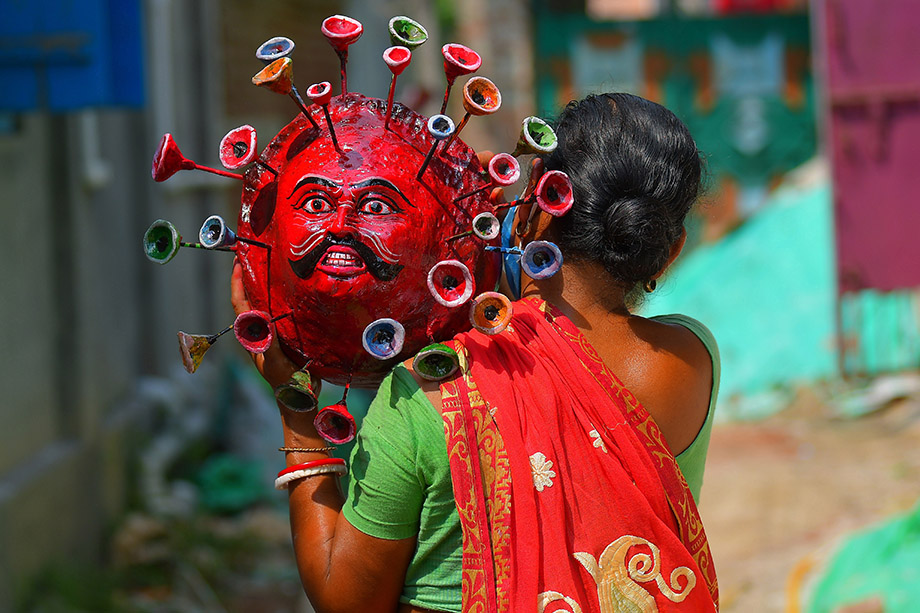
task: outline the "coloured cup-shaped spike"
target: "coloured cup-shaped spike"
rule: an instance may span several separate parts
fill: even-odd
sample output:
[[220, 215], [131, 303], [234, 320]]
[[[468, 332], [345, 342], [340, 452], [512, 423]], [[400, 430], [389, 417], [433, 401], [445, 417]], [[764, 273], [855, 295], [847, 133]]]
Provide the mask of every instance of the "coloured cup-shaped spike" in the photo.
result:
[[555, 133], [552, 127], [542, 119], [531, 115], [523, 120], [519, 140], [513, 154], [515, 156], [522, 154], [535, 154], [542, 155], [550, 153], [555, 150], [558, 141]]
[[370, 355], [379, 360], [387, 360], [395, 357], [402, 351], [405, 337], [405, 329], [398, 321], [388, 318], [382, 318], [373, 322], [366, 327], [362, 335], [362, 343], [365, 349]]
[[501, 293], [495, 292], [484, 292], [475, 298], [470, 307], [470, 322], [476, 329], [485, 334], [490, 335], [498, 334], [506, 328], [512, 317], [513, 309], [511, 301]]
[[409, 48], [402, 46], [394, 46], [386, 49], [383, 54], [383, 58], [385, 62], [394, 76], [400, 75], [411, 62], [412, 54]]
[[474, 235], [483, 240], [488, 241], [493, 240], [499, 236], [501, 224], [497, 217], [493, 214], [489, 212], [484, 212], [475, 216], [472, 222], [472, 231]]
[[324, 82], [316, 83], [309, 86], [306, 91], [308, 98], [315, 104], [321, 106], [327, 106], [331, 100], [332, 94], [331, 84], [327, 81]]
[[335, 50], [339, 53], [347, 51], [348, 47], [359, 39], [363, 32], [363, 27], [361, 23], [350, 17], [342, 15], [334, 15], [325, 19], [321, 26], [321, 31]]
[[290, 55], [293, 51], [295, 47], [294, 42], [289, 38], [282, 36], [277, 36], [267, 40], [258, 47], [255, 54], [257, 58], [267, 64]]
[[455, 125], [452, 119], [446, 115], [437, 114], [430, 117], [427, 123], [428, 132], [437, 142], [448, 138], [455, 132]]
[[406, 16], [395, 16], [389, 20], [388, 28], [392, 45], [397, 46], [403, 46], [413, 50], [423, 44], [428, 40], [428, 32], [420, 23]]
[[318, 412], [314, 421], [317, 432], [323, 439], [332, 444], [343, 444], [352, 441], [356, 432], [356, 427], [354, 418], [347, 409], [347, 405], [343, 402], [325, 407]]
[[211, 249], [223, 247], [228, 247], [236, 243], [237, 238], [235, 234], [227, 225], [222, 217], [218, 215], [213, 215], [206, 219], [199, 231], [199, 240], [202, 246], [207, 249]]
[[459, 76], [474, 73], [480, 68], [482, 60], [478, 53], [467, 47], [461, 44], [455, 43], [448, 43], [443, 46], [441, 51], [444, 58], [444, 68], [448, 81], [452, 81]]
[[154, 155], [152, 162], [151, 174], [153, 179], [159, 183], [168, 179], [177, 172], [181, 170], [192, 170], [196, 168], [196, 164], [192, 161], [184, 157], [174, 140], [171, 134], [167, 133], [162, 136]]
[[205, 335], [194, 335], [179, 331], [177, 335], [182, 359], [183, 365], [187, 372], [194, 373], [200, 365], [204, 355], [213, 344], [213, 338]]
[[230, 170], [236, 170], [252, 162], [257, 154], [257, 136], [256, 131], [251, 125], [243, 125], [228, 132], [221, 141], [219, 149], [219, 157], [223, 166]]
[[314, 410], [317, 406], [317, 398], [313, 385], [313, 381], [308, 371], [301, 370], [294, 373], [289, 381], [279, 386], [275, 390], [275, 396], [278, 401], [287, 408], [296, 412], [308, 412]]
[[467, 266], [458, 260], [444, 260], [434, 265], [429, 271], [427, 279], [427, 285], [431, 294], [437, 302], [449, 308], [460, 306], [469, 300], [474, 290], [474, 282], [471, 274]]
[[488, 171], [493, 184], [505, 187], [512, 185], [519, 180], [521, 172], [519, 164], [515, 157], [507, 153], [498, 153], [489, 162], [488, 167]]
[[423, 348], [413, 359], [413, 370], [424, 379], [432, 381], [439, 381], [445, 379], [455, 373], [459, 368], [459, 358], [456, 352], [446, 345], [438, 343]]
[[568, 176], [563, 171], [552, 170], [544, 173], [538, 183], [535, 193], [537, 203], [540, 209], [554, 216], [562, 216], [571, 209], [574, 200], [572, 184]]
[[530, 242], [526, 245], [521, 256], [521, 270], [530, 277], [537, 280], [551, 277], [560, 270], [563, 260], [562, 253], [554, 243], [540, 240]]
[[334, 15], [324, 20], [321, 28], [322, 32], [336, 52], [340, 59], [341, 81], [341, 90], [343, 94], [348, 92], [346, 70], [348, 47], [356, 41], [363, 32], [363, 25], [355, 19], [341, 15]]
[[282, 57], [272, 62], [266, 66], [258, 73], [252, 77], [252, 83], [257, 86], [266, 88], [276, 93], [290, 95], [293, 85], [293, 63], [291, 59], [287, 57]]
[[264, 353], [269, 347], [273, 339], [273, 335], [269, 316], [265, 312], [254, 310], [239, 314], [234, 323], [233, 328], [235, 336], [243, 347], [252, 353]]
[[441, 114], [445, 113], [453, 84], [456, 78], [461, 75], [470, 74], [478, 70], [481, 65], [481, 57], [473, 50], [463, 45], [455, 43], [448, 43], [442, 47], [441, 51], [444, 58], [444, 67], [447, 83], [442, 104], [440, 111]]
[[476, 116], [488, 115], [497, 111], [501, 105], [501, 93], [495, 84], [487, 78], [483, 77], [473, 77], [466, 82], [463, 89], [464, 97], [463, 104], [464, 108], [468, 114]]
[[168, 262], [177, 254], [180, 247], [181, 237], [174, 225], [170, 222], [159, 218], [151, 224], [145, 233], [143, 240], [145, 254], [148, 259], [159, 264], [164, 264]]

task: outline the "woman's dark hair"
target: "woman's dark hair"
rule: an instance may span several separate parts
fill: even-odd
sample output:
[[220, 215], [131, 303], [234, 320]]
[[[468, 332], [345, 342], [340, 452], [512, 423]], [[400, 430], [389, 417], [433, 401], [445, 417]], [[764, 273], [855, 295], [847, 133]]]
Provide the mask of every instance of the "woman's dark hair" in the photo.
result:
[[565, 256], [597, 261], [628, 290], [650, 279], [666, 264], [672, 245], [681, 237], [685, 217], [699, 195], [702, 163], [696, 146], [686, 126], [671, 112], [660, 105], [630, 94], [616, 93], [589, 96], [583, 100], [569, 103], [556, 122], [558, 145], [555, 151], [544, 158], [546, 168], [565, 171], [571, 179], [574, 189], [574, 205], [568, 213], [554, 221], [559, 246]]

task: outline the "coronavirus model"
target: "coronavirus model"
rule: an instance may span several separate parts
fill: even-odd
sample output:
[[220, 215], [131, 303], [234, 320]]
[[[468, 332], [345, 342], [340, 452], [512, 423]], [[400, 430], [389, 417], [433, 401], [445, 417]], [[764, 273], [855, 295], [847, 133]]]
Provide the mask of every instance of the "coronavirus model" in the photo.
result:
[[[393, 76], [386, 101], [347, 91], [347, 48], [362, 35], [361, 23], [338, 14], [323, 21], [322, 30], [341, 60], [341, 91], [334, 97], [329, 81], [310, 85], [302, 95], [293, 82], [292, 40], [276, 36], [260, 46], [255, 55], [266, 64], [252, 79], [254, 85], [291, 97], [301, 111], [259, 154], [255, 129], [246, 124], [229, 132], [220, 143], [219, 157], [226, 170], [206, 167], [184, 157], [170, 134], [163, 135], [153, 159], [152, 178], [161, 182], [181, 170], [202, 170], [242, 180], [242, 198], [236, 232], [217, 214], [203, 221], [196, 244], [185, 242], [169, 221], [156, 220], [143, 237], [148, 259], [166, 264], [182, 246], [234, 252], [242, 266], [244, 286], [253, 310], [242, 314], [225, 331], [210, 335], [178, 334], [185, 369], [193, 373], [216, 338], [231, 330], [247, 351], [263, 353], [276, 338], [288, 357], [303, 369], [275, 392], [280, 402], [295, 410], [315, 410], [314, 381], [322, 379], [347, 386], [373, 386], [398, 362], [415, 356], [416, 371], [432, 380], [451, 375], [457, 364], [451, 350], [436, 342], [472, 325], [487, 333], [498, 333], [510, 320], [512, 304], [494, 290], [500, 270], [500, 252], [521, 258], [524, 271], [536, 277], [552, 274], [562, 262], [558, 250], [550, 243], [534, 242], [519, 250], [499, 246], [498, 206], [489, 199], [493, 188], [511, 185], [521, 176], [517, 156], [551, 151], [556, 143], [551, 127], [535, 116], [525, 119], [515, 152], [495, 156], [484, 170], [473, 150], [457, 137], [472, 116], [490, 115], [501, 106], [501, 93], [489, 79], [473, 76], [463, 86], [464, 117], [457, 123], [444, 114], [455, 78], [475, 72], [482, 62], [477, 53], [460, 44], [442, 47], [447, 84], [441, 113], [426, 118], [393, 100], [396, 80], [411, 61], [413, 50], [428, 39], [424, 27], [407, 17], [395, 17], [388, 23], [393, 44], [382, 56]], [[563, 214], [571, 204], [571, 185], [562, 173], [547, 173], [528, 197], [553, 215]], [[343, 402], [318, 412], [317, 425], [327, 440], [346, 441], [355, 430]]]

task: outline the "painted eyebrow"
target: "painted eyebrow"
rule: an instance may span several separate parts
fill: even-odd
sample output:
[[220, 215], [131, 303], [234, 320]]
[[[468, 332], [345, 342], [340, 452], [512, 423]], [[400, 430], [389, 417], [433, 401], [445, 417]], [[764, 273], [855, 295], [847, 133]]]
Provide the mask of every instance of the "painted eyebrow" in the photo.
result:
[[307, 176], [298, 181], [287, 198], [289, 198], [299, 189], [305, 185], [314, 184], [322, 186], [331, 189], [340, 189], [342, 185], [323, 177], [313, 176]]
[[405, 201], [407, 205], [415, 208], [415, 206], [396, 186], [386, 179], [380, 178], [371, 178], [352, 185], [352, 189], [358, 189], [366, 187], [375, 186], [384, 187], [396, 193]]

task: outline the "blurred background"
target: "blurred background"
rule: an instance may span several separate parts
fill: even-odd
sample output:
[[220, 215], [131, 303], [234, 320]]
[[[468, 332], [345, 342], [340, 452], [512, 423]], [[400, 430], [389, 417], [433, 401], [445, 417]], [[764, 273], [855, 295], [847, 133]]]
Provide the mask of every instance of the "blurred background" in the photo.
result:
[[[284, 0], [266, 4], [239, 0], [0, 0], [0, 180], [2, 195], [0, 328], [0, 611], [308, 612], [292, 558], [285, 496], [272, 488], [281, 436], [273, 397], [236, 342], [228, 338], [213, 347], [194, 376], [181, 369], [175, 331], [212, 334], [234, 321], [227, 294], [232, 255], [185, 249], [165, 268], [144, 258], [140, 239], [153, 219], [170, 219], [190, 241], [210, 214], [238, 218], [239, 183], [204, 173], [184, 172], [159, 185], [147, 171], [160, 136], [170, 131], [187, 157], [216, 168], [221, 136], [244, 123], [256, 127], [262, 147], [298, 112], [292, 101], [249, 83], [261, 66], [253, 51], [266, 39], [281, 34], [295, 40], [294, 73], [297, 86], [338, 78], [338, 58], [320, 32], [322, 18], [342, 12], [363, 22], [364, 35], [349, 51], [349, 88], [370, 96], [385, 97], [391, 76], [382, 59], [390, 16], [405, 14], [427, 26], [430, 38], [398, 81], [396, 98], [427, 115], [436, 112], [445, 87], [440, 45], [458, 41], [480, 52], [482, 69], [502, 90], [503, 106], [494, 117], [473, 119], [462, 136], [474, 149], [511, 150], [524, 116], [535, 114], [551, 119], [567, 101], [593, 92], [629, 91], [662, 103], [687, 122], [707, 160], [709, 189], [692, 220], [687, 250], [643, 306], [646, 313], [684, 312], [708, 324], [721, 344], [722, 384], [701, 507], [720, 578], [723, 611], [891, 612], [920, 610], [920, 455], [919, 208], [914, 199], [920, 185], [920, 6], [912, 0], [604, 0]], [[458, 96], [452, 96], [451, 116], [462, 115]]]

